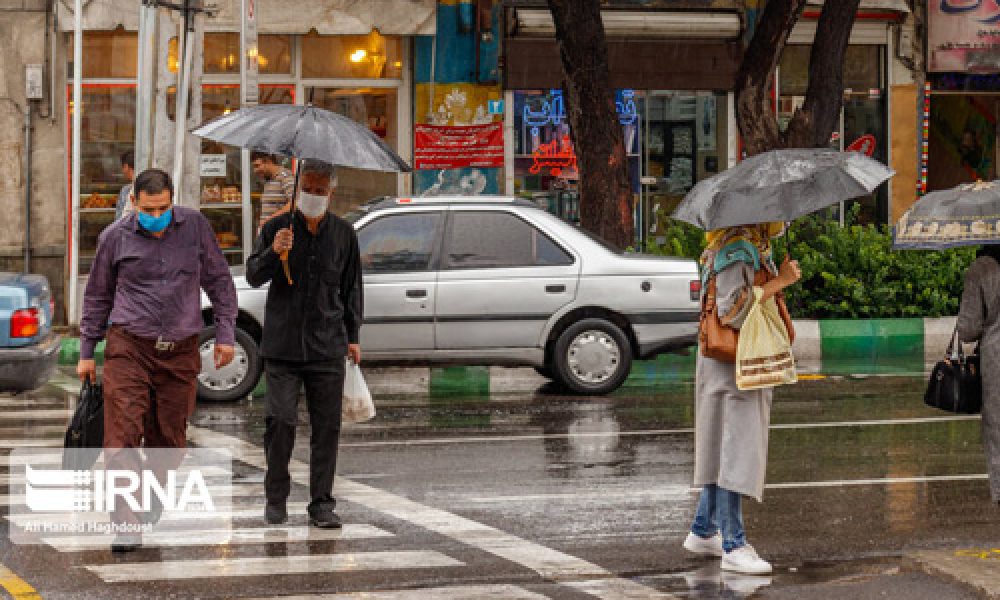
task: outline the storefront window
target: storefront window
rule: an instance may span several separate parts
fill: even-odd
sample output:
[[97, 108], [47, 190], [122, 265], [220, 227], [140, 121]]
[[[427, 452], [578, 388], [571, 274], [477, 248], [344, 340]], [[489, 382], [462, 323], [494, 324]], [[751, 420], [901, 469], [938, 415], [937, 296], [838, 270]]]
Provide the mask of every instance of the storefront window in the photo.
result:
[[[98, 236], [108, 224], [114, 221], [116, 201], [120, 190], [127, 182], [121, 172], [120, 156], [134, 147], [135, 89], [130, 85], [98, 85], [86, 84], [83, 89], [80, 195], [80, 273], [88, 273], [96, 248]], [[71, 98], [68, 108], [70, 118], [74, 109]]]
[[[85, 31], [83, 38], [83, 78], [88, 79], [135, 78], [137, 71], [137, 34], [118, 29], [113, 31]], [[69, 34], [67, 77], [71, 81], [73, 70], [72, 58], [73, 54], [73, 34]]]
[[402, 45], [401, 38], [393, 36], [383, 36], [374, 30], [369, 35], [348, 35], [326, 36], [312, 33], [301, 38], [302, 50], [302, 77], [307, 78], [335, 78], [356, 79], [363, 78], [386, 79], [399, 79], [402, 75]]
[[[841, 125], [839, 122], [830, 140], [830, 147], [837, 150], [860, 151], [882, 162], [887, 162], [887, 135], [886, 118], [887, 110], [885, 76], [885, 47], [876, 45], [852, 45], [847, 48], [844, 76], [844, 100]], [[779, 126], [784, 130], [793, 117], [796, 110], [803, 105], [808, 85], [810, 45], [789, 45], [785, 50], [780, 63], [778, 113]], [[864, 223], [885, 223], [888, 218], [888, 187], [883, 185], [871, 195], [846, 203], [845, 208], [849, 209], [854, 204], [860, 205], [859, 222]]]
[[[205, 33], [204, 38], [204, 73], [209, 74], [240, 74], [240, 35], [236, 33]], [[259, 35], [258, 43], [259, 72], [263, 74], [291, 74], [291, 35]]]
[[998, 153], [997, 134], [1000, 121], [1000, 95], [975, 93], [971, 94], [948, 94], [934, 94], [931, 104], [929, 136], [928, 191], [948, 189], [963, 183], [969, 183], [977, 180], [990, 181], [997, 178], [997, 163]]
[[[398, 146], [397, 90], [393, 89], [361, 88], [317, 88], [306, 89], [306, 98], [311, 97], [314, 105], [348, 117], [366, 125], [390, 147], [396, 150]], [[338, 168], [338, 184], [332, 209], [335, 214], [343, 215], [359, 205], [375, 197], [396, 194], [397, 186], [397, 174], [344, 168]]]

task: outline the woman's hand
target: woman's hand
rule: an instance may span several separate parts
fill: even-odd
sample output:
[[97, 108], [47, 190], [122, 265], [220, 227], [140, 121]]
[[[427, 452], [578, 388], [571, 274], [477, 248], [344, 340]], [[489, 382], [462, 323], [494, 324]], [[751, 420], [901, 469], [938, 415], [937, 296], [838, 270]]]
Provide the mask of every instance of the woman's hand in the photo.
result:
[[780, 279], [782, 283], [782, 287], [786, 287], [796, 284], [801, 278], [801, 270], [798, 261], [789, 259], [791, 258], [787, 254], [779, 269], [778, 279]]

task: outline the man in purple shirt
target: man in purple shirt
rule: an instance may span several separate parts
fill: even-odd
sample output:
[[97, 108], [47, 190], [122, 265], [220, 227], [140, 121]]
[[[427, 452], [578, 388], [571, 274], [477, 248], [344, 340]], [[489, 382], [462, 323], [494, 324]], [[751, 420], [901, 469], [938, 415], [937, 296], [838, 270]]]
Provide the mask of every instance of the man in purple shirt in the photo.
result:
[[[199, 289], [204, 289], [212, 302], [216, 334], [214, 359], [217, 369], [233, 361], [234, 330], [238, 307], [237, 298], [229, 268], [207, 219], [198, 210], [172, 205], [173, 188], [169, 176], [160, 169], [148, 169], [136, 177], [133, 188], [136, 211], [113, 223], [101, 233], [85, 293], [81, 329], [81, 354], [76, 373], [83, 379], [97, 380], [93, 355], [96, 344], [107, 335], [104, 374], [104, 449], [107, 469], [141, 470], [136, 448], [185, 448], [187, 419], [194, 410], [201, 362], [198, 340], [203, 324]], [[140, 537], [119, 535], [112, 545], [112, 552], [127, 552], [139, 547]], [[114, 510], [113, 523], [136, 524], [137, 518], [129, 510]]]

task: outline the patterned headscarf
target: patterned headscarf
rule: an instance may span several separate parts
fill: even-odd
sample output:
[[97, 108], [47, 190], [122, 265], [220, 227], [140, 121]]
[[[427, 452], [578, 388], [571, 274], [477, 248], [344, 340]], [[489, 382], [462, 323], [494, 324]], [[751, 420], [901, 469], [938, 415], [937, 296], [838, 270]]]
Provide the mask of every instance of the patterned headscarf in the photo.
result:
[[771, 257], [772, 249], [770, 239], [779, 236], [784, 232], [786, 226], [785, 222], [769, 222], [760, 224], [740, 226], [714, 230], [706, 232], [707, 246], [701, 257], [702, 266], [714, 263], [714, 257], [724, 246], [739, 240], [746, 240], [755, 246], [758, 250], [762, 259], [767, 259]]

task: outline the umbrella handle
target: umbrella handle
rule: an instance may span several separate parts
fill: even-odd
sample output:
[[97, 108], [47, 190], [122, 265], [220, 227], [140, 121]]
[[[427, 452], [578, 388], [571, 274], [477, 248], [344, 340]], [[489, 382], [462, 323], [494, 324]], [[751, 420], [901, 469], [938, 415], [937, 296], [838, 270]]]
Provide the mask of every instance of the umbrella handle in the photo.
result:
[[293, 285], [294, 283], [291, 275], [290, 268], [288, 260], [288, 252], [281, 252], [280, 258], [285, 276], [289, 285]]

